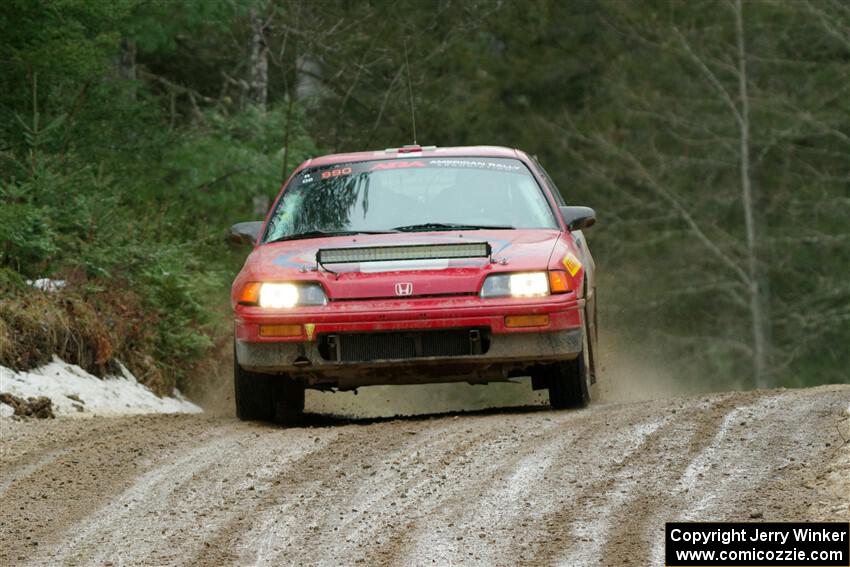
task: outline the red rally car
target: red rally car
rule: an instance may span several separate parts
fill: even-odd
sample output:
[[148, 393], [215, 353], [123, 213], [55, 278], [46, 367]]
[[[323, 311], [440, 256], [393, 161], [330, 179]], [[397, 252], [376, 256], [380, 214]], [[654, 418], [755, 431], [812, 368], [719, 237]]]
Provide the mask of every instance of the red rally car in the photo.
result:
[[516, 149], [480, 146], [447, 148], [407, 146], [398, 149], [331, 155], [303, 162], [287, 181], [264, 222], [240, 223], [231, 228], [231, 238], [255, 245], [231, 288], [235, 325], [235, 399], [238, 418], [293, 422], [303, 413], [305, 388], [350, 390], [369, 385], [462, 381], [480, 384], [530, 375], [533, 389], [547, 388], [554, 408], [579, 407], [589, 403], [591, 384], [595, 382], [596, 326], [594, 263], [581, 230], [595, 223], [595, 211], [586, 207], [568, 206], [537, 160]]

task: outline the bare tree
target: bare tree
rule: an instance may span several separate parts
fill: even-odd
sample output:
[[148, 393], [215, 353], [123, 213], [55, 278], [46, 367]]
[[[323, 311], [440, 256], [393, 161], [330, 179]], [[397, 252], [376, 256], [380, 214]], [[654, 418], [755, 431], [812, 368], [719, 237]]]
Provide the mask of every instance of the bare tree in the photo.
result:
[[[137, 80], [136, 49], [136, 43], [131, 39], [123, 38], [120, 42], [120, 47], [118, 55], [115, 62], [115, 72], [118, 78], [124, 81], [133, 82]], [[127, 95], [132, 101], [136, 101], [136, 93], [135, 84], [128, 90]]]
[[735, 0], [732, 5], [735, 22], [735, 68], [726, 67], [736, 79], [738, 96], [737, 101], [704, 58], [698, 55], [680, 31], [676, 29], [676, 34], [686, 53], [733, 116], [738, 134], [737, 158], [740, 175], [740, 202], [744, 217], [745, 239], [746, 271], [738, 270], [747, 291], [752, 333], [752, 355], [753, 379], [756, 387], [767, 387], [769, 383], [768, 376], [768, 336], [769, 320], [765, 313], [767, 303], [766, 288], [761, 276], [758, 234], [754, 212], [753, 179], [751, 165], [751, 135], [750, 100], [748, 82], [746, 41], [742, 0]]
[[269, 52], [265, 37], [266, 23], [255, 7], [251, 7], [249, 14], [252, 34], [251, 40], [250, 75], [250, 96], [253, 101], [262, 112], [266, 111], [268, 95], [268, 62]]
[[754, 206], [750, 160], [750, 132], [751, 128], [750, 117], [750, 102], [748, 94], [747, 57], [743, 20], [743, 11], [742, 0], [735, 0], [734, 9], [738, 67], [737, 72], [739, 92], [739, 105], [738, 120], [740, 140], [741, 203], [744, 210], [747, 253], [749, 302], [751, 315], [753, 347], [753, 367], [755, 384], [759, 387], [767, 387], [767, 333], [768, 321], [764, 313], [766, 302], [763, 297], [764, 291], [760, 276], [757, 232], [753, 210]]
[[[705, 28], [672, 19], [666, 28], [642, 19], [618, 22], [616, 30], [649, 50], [663, 55], [668, 66], [663, 72], [674, 73], [682, 87], [681, 93], [658, 91], [653, 77], [642, 77], [646, 84], [627, 84], [623, 90], [636, 128], [647, 127], [636, 138], [638, 146], [625, 145], [617, 132], [579, 131], [572, 123], [566, 133], [591, 150], [622, 164], [612, 171], [604, 164], [587, 172], [613, 187], [618, 187], [616, 170], [629, 172], [629, 176], [654, 194], [655, 202], [665, 203], [704, 254], [700, 263], [691, 265], [695, 280], [670, 282], [668, 292], [680, 302], [682, 294], [714, 294], [742, 314], [737, 318], [749, 328], [746, 348], [733, 349], [750, 360], [752, 384], [757, 387], [771, 386], [769, 297], [762, 254], [764, 239], [759, 230], [753, 157], [752, 91], [743, 1], [729, 0], [730, 17], [718, 13], [716, 26]], [[707, 333], [692, 329], [707, 352], [727, 348], [733, 342], [742, 347], [741, 340], [731, 341], [725, 329], [717, 328], [714, 347], [708, 348]], [[733, 207], [741, 213], [741, 232], [717, 217], [718, 211]], [[708, 278], [703, 265], [710, 261], [724, 268], [711, 270]], [[691, 247], [682, 242], [679, 249], [686, 254]], [[682, 230], [668, 228], [667, 238]], [[694, 171], [709, 177], [693, 179]], [[647, 202], [636, 205], [648, 210]]]

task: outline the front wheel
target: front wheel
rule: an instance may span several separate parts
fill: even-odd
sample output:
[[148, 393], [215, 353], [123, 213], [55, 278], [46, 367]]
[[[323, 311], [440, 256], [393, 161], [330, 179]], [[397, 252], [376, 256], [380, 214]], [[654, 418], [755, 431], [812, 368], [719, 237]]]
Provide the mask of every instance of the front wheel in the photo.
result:
[[302, 420], [305, 403], [305, 387], [286, 375], [279, 375], [277, 376], [272, 376], [273, 383], [272, 388], [272, 393], [274, 401], [274, 422], [284, 424], [296, 424]]
[[582, 350], [574, 360], [553, 364], [549, 369], [549, 398], [551, 406], [556, 409], [578, 408], [585, 407], [591, 402], [590, 374], [589, 370], [587, 336], [585, 328]]
[[275, 375], [252, 372], [243, 369], [234, 357], [234, 388], [236, 412], [238, 418], [244, 421], [259, 420], [290, 424], [298, 422], [303, 414], [305, 398], [305, 387], [285, 375]]

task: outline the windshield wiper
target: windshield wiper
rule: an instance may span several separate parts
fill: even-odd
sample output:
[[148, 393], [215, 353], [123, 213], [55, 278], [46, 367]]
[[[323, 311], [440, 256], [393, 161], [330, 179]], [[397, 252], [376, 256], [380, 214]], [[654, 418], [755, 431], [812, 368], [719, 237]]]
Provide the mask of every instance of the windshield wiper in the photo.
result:
[[467, 230], [485, 230], [489, 229], [496, 230], [512, 230], [516, 228], [508, 225], [479, 225], [452, 223], [424, 223], [411, 225], [395, 227], [394, 231], [408, 232], [427, 231]]
[[303, 239], [342, 236], [347, 236], [361, 234], [386, 234], [396, 232], [395, 230], [374, 231], [360, 230], [325, 231], [319, 230], [314, 230], [295, 234], [285, 235], [265, 242], [268, 243], [279, 242], [283, 241]]

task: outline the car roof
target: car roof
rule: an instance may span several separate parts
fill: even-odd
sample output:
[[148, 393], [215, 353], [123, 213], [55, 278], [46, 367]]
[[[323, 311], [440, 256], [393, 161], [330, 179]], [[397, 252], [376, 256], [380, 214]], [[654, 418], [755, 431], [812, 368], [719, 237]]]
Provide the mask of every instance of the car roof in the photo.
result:
[[497, 146], [469, 146], [447, 147], [422, 146], [420, 151], [410, 145], [402, 148], [393, 148], [382, 150], [332, 154], [306, 160], [298, 169], [336, 164], [380, 159], [434, 157], [486, 157], [524, 159], [526, 154], [516, 149]]

